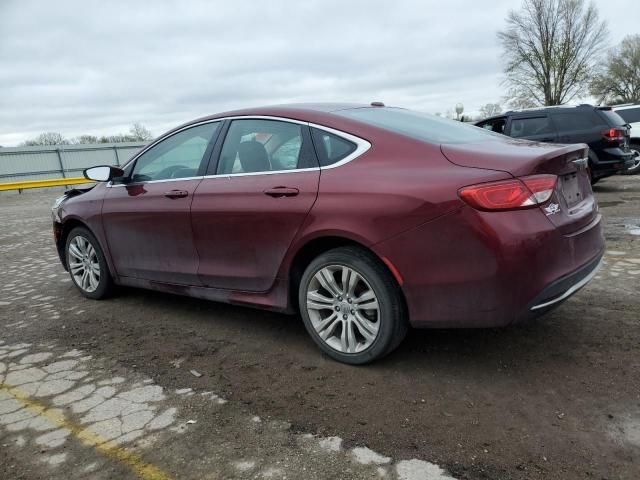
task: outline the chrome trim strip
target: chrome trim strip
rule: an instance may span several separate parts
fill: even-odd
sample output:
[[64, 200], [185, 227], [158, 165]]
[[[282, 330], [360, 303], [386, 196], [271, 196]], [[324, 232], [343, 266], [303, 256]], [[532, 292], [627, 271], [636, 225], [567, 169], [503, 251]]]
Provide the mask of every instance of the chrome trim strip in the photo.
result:
[[372, 146], [370, 142], [359, 137], [328, 127], [311, 123], [309, 123], [309, 127], [317, 128], [328, 132], [352, 142], [356, 144], [356, 150], [346, 157], [338, 162], [328, 166], [320, 167], [323, 170], [336, 168], [346, 164], [357, 158], [367, 152]]
[[147, 146], [139, 152], [120, 168], [125, 169], [130, 163], [134, 161], [148, 150], [160, 142], [178, 133], [190, 128], [209, 123], [220, 122], [227, 120], [248, 119], [258, 119], [282, 121], [297, 124], [304, 125], [326, 131], [356, 144], [356, 150], [346, 157], [338, 162], [329, 166], [286, 170], [242, 173], [226, 174], [219, 174], [173, 179], [151, 180], [152, 181], [123, 184], [113, 184], [111, 181], [106, 184], [107, 188], [118, 187], [175, 181], [180, 181], [209, 178], [232, 177], [278, 174], [323, 170], [336, 168], [346, 164], [354, 160], [368, 151], [372, 146], [370, 142], [361, 138], [345, 132], [321, 125], [309, 122], [302, 121], [285, 117], [260, 115], [240, 115], [213, 119], [191, 124], [162, 137]]
[[201, 180], [205, 177], [201, 176], [196, 176], [194, 177], [188, 177], [171, 179], [167, 179], [153, 180], [142, 182], [122, 183], [114, 184], [110, 180], [106, 185], [106, 187], [109, 188], [123, 187], [141, 185], [147, 184], [162, 183], [182, 181]]
[[597, 266], [584, 278], [577, 283], [573, 285], [568, 289], [561, 295], [551, 300], [544, 303], [533, 306], [530, 310], [533, 311], [547, 307], [564, 300], [570, 296], [590, 282], [603, 264], [603, 260], [601, 259]]
[[585, 158], [576, 159], [571, 162], [579, 168], [586, 168], [588, 165], [588, 157], [583, 157]]
[[202, 177], [203, 179], [216, 178], [236, 177], [249, 176], [261, 175], [282, 174], [288, 174], [302, 172], [314, 171], [318, 171], [321, 169], [318, 167], [312, 167], [314, 168], [295, 169], [272, 171], [253, 172], [243, 173], [220, 174], [208, 175]]

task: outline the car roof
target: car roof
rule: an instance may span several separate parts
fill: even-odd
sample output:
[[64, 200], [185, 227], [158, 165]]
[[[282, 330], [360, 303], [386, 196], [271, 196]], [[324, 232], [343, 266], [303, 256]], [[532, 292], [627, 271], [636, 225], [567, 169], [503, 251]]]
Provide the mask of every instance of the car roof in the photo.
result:
[[474, 123], [477, 124], [509, 116], [522, 116], [536, 114], [544, 114], [554, 112], [559, 112], [563, 110], [591, 110], [595, 109], [600, 110], [613, 110], [619, 107], [601, 106], [596, 106], [589, 104], [580, 104], [578, 105], [566, 105], [546, 106], [515, 110], [511, 110], [504, 113], [483, 119]]
[[377, 106], [355, 103], [291, 103], [256, 107], [225, 111], [191, 120], [161, 135], [164, 136], [188, 126], [203, 122], [230, 117], [251, 116], [260, 116], [279, 117], [308, 122], [321, 124], [326, 123], [332, 123], [339, 119], [333, 112], [343, 110], [365, 108], [381, 108]]
[[312, 123], [343, 131], [366, 138], [368, 133], [375, 127], [362, 122], [337, 115], [334, 113], [342, 110], [383, 108], [383, 105], [371, 105], [355, 103], [292, 103], [240, 109], [227, 111], [194, 119], [180, 125], [160, 135], [156, 140], [170, 135], [179, 130], [205, 122], [232, 117], [257, 116], [274, 117]]
[[624, 104], [622, 105], [618, 105], [612, 106], [613, 111], [618, 110], [624, 110], [629, 109], [640, 108], [640, 104]]
[[254, 107], [227, 111], [200, 118], [190, 123], [225, 117], [238, 116], [260, 115], [269, 116], [279, 116], [296, 119], [309, 116], [315, 116], [319, 114], [329, 114], [337, 111], [358, 108], [379, 108], [364, 104], [352, 103], [293, 103], [289, 104], [279, 104], [267, 106]]

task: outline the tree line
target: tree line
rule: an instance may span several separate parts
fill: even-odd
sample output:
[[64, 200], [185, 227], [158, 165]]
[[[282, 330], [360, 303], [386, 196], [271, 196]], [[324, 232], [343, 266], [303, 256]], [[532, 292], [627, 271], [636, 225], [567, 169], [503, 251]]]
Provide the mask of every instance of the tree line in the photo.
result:
[[566, 104], [577, 97], [583, 98], [589, 94], [596, 98], [600, 104], [640, 103], [640, 35], [628, 35], [619, 45], [611, 49], [607, 48], [608, 28], [606, 22], [600, 19], [596, 6], [583, 0], [524, 0], [521, 9], [509, 11], [506, 21], [506, 28], [497, 34], [503, 49], [505, 80], [509, 92], [504, 101], [512, 108], [525, 108]]
[[150, 131], [140, 123], [134, 123], [130, 128], [128, 133], [104, 136], [85, 135], [81, 135], [71, 138], [65, 138], [62, 134], [55, 132], [45, 132], [32, 139], [27, 140], [21, 143], [20, 146], [45, 146], [86, 144], [109, 143], [138, 142], [148, 142], [154, 138]]

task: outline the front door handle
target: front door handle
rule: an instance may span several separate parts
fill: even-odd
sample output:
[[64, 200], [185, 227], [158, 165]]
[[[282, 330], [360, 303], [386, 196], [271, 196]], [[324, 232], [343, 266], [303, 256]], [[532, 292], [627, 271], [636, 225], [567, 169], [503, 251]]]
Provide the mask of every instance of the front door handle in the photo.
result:
[[275, 198], [286, 197], [290, 197], [295, 196], [299, 194], [299, 190], [297, 188], [283, 187], [273, 187], [275, 188], [268, 189], [264, 191], [265, 194], [271, 196]]
[[183, 190], [170, 190], [172, 191], [165, 192], [164, 196], [171, 199], [183, 198], [188, 196], [190, 192]]

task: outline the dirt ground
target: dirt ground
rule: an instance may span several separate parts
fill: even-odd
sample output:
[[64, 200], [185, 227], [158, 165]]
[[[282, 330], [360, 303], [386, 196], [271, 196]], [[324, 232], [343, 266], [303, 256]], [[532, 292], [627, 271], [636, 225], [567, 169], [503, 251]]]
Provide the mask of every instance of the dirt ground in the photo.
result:
[[603, 214], [607, 243], [606, 263], [593, 281], [558, 309], [533, 323], [499, 330], [411, 331], [397, 352], [366, 368], [341, 365], [322, 355], [307, 336], [299, 318], [139, 290], [121, 290], [111, 299], [98, 302], [81, 298], [57, 260], [51, 234], [50, 205], [59, 192], [54, 190], [0, 195], [0, 479], [139, 478], [296, 478], [501, 479], [640, 479], [640, 176], [621, 176], [604, 180], [594, 188]]

